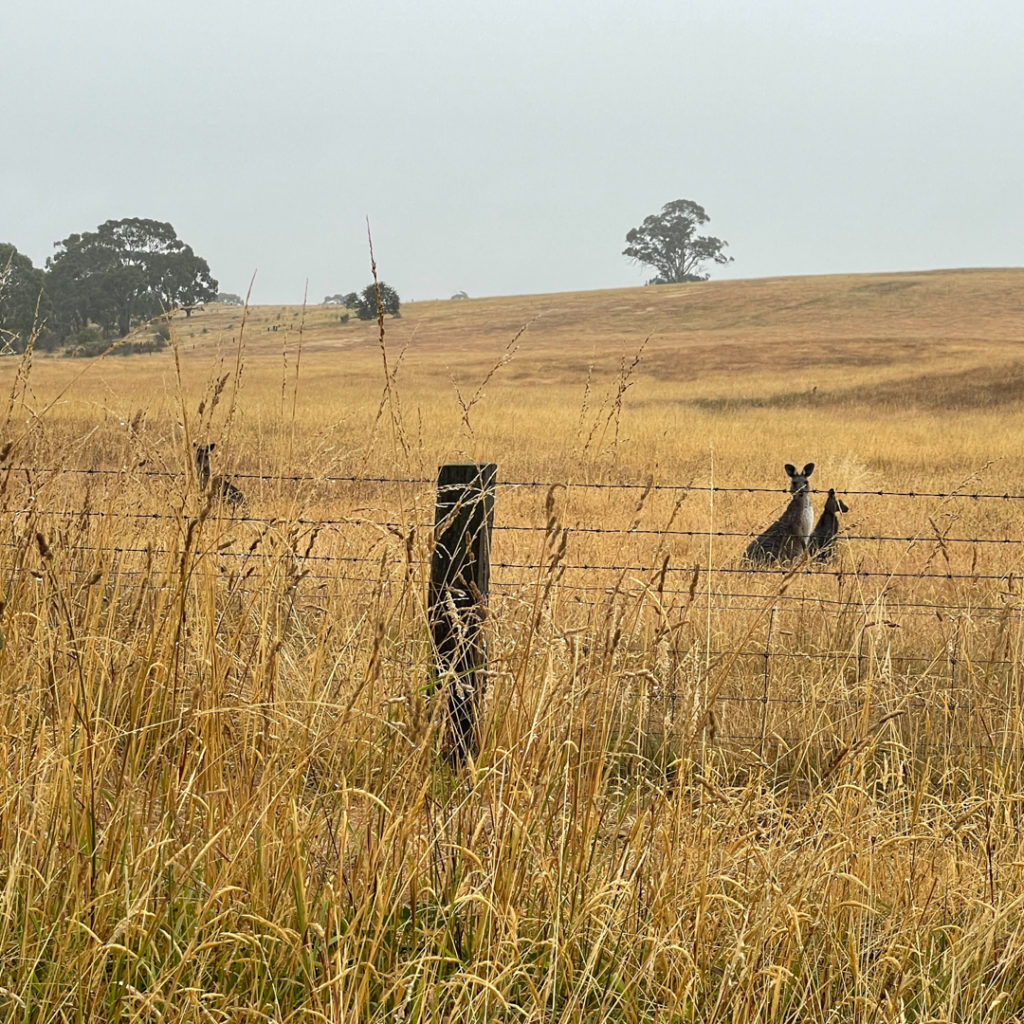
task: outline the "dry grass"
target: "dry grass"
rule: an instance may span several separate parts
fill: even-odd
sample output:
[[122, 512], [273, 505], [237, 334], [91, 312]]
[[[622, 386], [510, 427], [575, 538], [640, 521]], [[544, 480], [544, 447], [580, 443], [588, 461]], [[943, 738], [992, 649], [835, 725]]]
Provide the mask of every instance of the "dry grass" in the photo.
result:
[[[0, 1007], [8, 1021], [1012, 1021], [1024, 1014], [1021, 815], [1022, 713], [1021, 544], [966, 543], [970, 538], [1024, 540], [1021, 501], [971, 500], [965, 493], [1023, 493], [1020, 304], [1022, 270], [723, 282], [585, 294], [410, 304], [387, 326], [388, 387], [375, 325], [340, 323], [337, 308], [248, 310], [215, 308], [175, 323], [176, 352], [127, 359], [5, 361], [3, 603], [0, 660]], [[499, 463], [487, 713], [479, 762], [455, 776], [437, 755], [440, 701], [430, 701], [424, 607], [436, 465], [468, 458]], [[783, 463], [814, 461], [812, 484], [848, 495], [847, 542], [835, 566], [754, 575], [739, 560], [748, 539], [782, 507]], [[245, 515], [230, 514], [197, 490], [189, 454], [198, 439], [216, 441], [219, 466], [247, 493]], [[861, 493], [883, 490], [951, 495], [913, 498]]]

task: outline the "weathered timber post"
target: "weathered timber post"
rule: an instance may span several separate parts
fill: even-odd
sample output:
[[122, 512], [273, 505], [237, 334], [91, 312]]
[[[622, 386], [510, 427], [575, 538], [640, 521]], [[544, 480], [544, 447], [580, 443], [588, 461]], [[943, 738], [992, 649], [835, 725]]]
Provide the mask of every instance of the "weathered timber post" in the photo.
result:
[[448, 758], [455, 767], [463, 763], [468, 756], [477, 754], [479, 744], [478, 711], [485, 683], [486, 653], [483, 626], [487, 611], [490, 571], [490, 545], [493, 520], [496, 467], [495, 463], [446, 465], [439, 468], [435, 520], [435, 544], [432, 557], [428, 609], [434, 659], [435, 686], [448, 692]]

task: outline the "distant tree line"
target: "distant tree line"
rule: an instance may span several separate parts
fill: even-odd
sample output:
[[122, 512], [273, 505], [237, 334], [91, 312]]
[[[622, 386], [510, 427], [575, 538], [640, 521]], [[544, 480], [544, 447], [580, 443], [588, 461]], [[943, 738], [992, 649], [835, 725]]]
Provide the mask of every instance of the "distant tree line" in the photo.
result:
[[[71, 235], [55, 244], [56, 253], [47, 259], [45, 269], [35, 268], [30, 259], [8, 243], [0, 243], [0, 354], [23, 352], [31, 339], [42, 350], [62, 349], [87, 354], [106, 348], [114, 340], [125, 337], [135, 327], [182, 309], [188, 318], [196, 307], [218, 298], [218, 282], [211, 276], [209, 264], [180, 239], [169, 223], [137, 218], [107, 221], [94, 231]], [[166, 344], [170, 331], [157, 329], [140, 350], [152, 350]]]
[[378, 294], [380, 307], [384, 314], [400, 318], [400, 299], [396, 290], [383, 282], [368, 284], [361, 293], [351, 292], [324, 296], [323, 304], [343, 306], [355, 313], [358, 319], [366, 321], [376, 320], [378, 316]]

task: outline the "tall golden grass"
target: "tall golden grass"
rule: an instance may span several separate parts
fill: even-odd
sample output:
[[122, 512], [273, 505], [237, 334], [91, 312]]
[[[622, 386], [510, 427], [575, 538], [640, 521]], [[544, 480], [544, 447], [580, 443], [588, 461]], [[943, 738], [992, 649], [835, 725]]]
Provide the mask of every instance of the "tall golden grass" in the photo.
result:
[[[1022, 501], [969, 495], [1024, 495], [1019, 300], [1024, 271], [976, 271], [712, 283], [566, 295], [408, 304], [385, 328], [342, 322], [335, 307], [211, 309], [174, 323], [172, 351], [130, 358], [5, 360], [0, 715], [0, 1006], [7, 1021], [1017, 1021], [1024, 1012], [1022, 757]], [[499, 463], [487, 690], [479, 758], [457, 774], [438, 756], [444, 703], [431, 696], [425, 605], [436, 465], [464, 459]], [[740, 560], [746, 544], [785, 504], [783, 462], [811, 462], [815, 487], [835, 487], [851, 506], [836, 562], [756, 574]], [[198, 441], [216, 441], [215, 466], [247, 494], [244, 512], [224, 507], [197, 485], [190, 454]]]

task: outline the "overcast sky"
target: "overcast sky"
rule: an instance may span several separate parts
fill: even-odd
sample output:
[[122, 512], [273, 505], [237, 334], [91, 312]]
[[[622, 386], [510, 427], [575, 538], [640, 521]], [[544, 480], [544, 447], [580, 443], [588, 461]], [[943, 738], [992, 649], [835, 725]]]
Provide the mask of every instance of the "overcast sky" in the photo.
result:
[[362, 288], [370, 279], [365, 220], [370, 221], [379, 273], [405, 300], [636, 286], [652, 274], [621, 256], [625, 233], [671, 199], [700, 202], [712, 218], [705, 231], [727, 240], [734, 264], [713, 270], [715, 278], [973, 266], [1020, 266], [1024, 261], [1024, 8], [1020, 0], [499, 0], [382, 0], [352, 3], [323, 0], [102, 0], [32, 0], [1, 7], [0, 235], [41, 266], [58, 240], [111, 219], [142, 217], [165, 221], [208, 262], [222, 290], [244, 293], [254, 272], [252, 302], [295, 303], [332, 293]]

